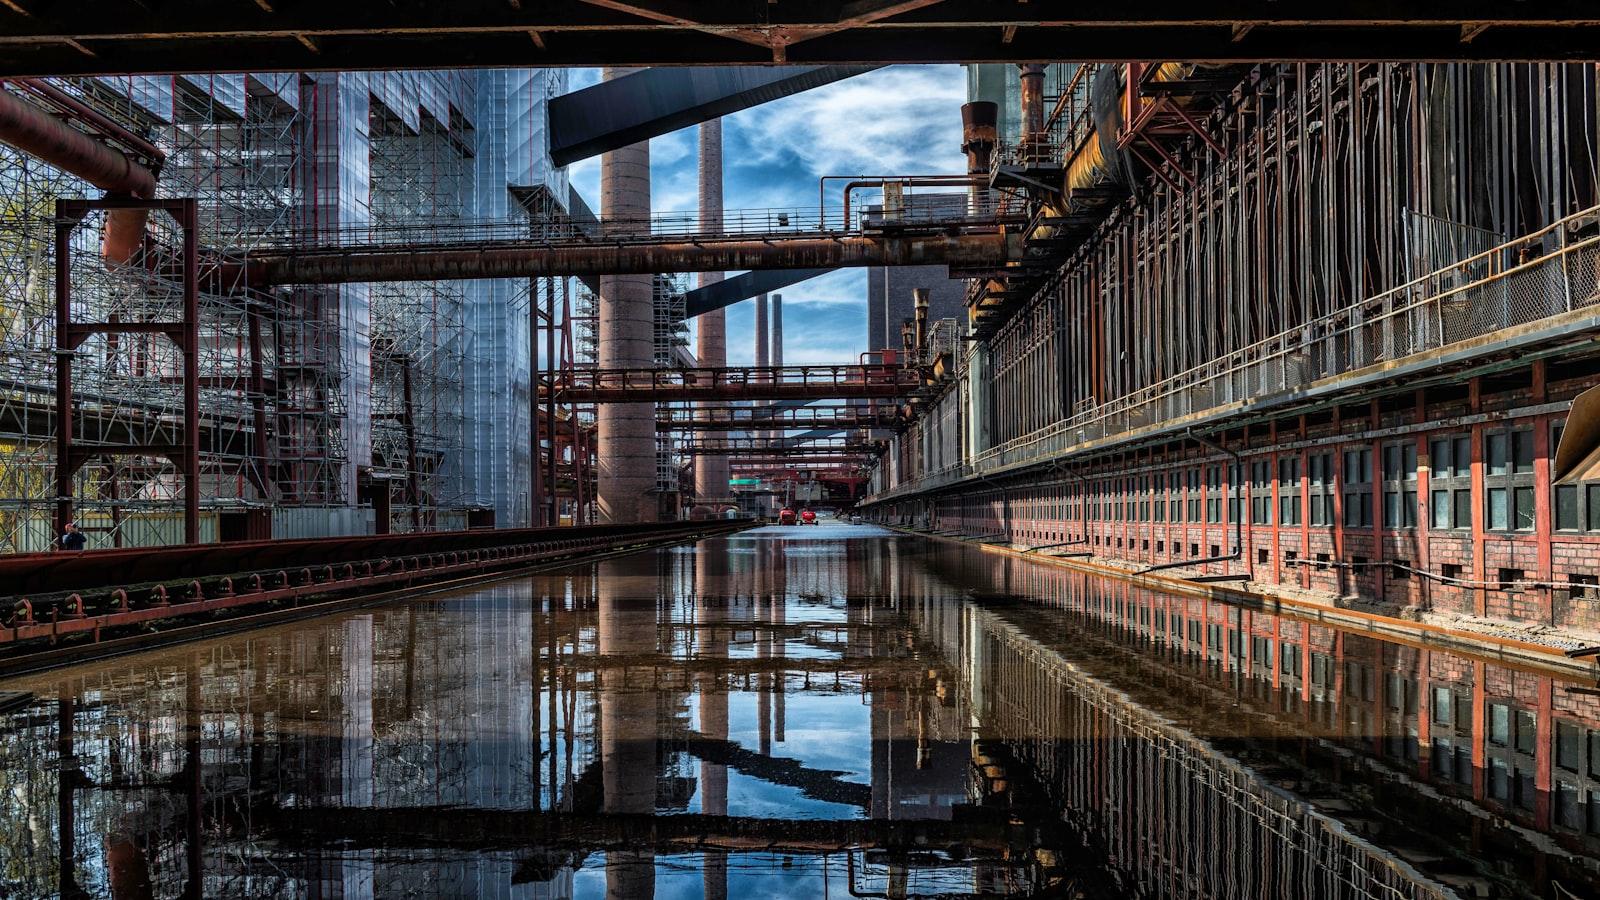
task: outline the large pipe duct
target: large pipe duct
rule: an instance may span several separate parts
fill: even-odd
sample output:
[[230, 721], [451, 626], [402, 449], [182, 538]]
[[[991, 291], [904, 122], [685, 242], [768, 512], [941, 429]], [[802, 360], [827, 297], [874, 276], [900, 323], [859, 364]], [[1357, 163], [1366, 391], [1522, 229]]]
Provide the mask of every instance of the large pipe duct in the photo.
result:
[[774, 236], [765, 240], [696, 241], [617, 245], [467, 247], [424, 251], [402, 246], [253, 254], [247, 262], [249, 281], [255, 285], [356, 283], [639, 274], [767, 269], [822, 269], [843, 267], [941, 265], [961, 267], [994, 266], [1020, 257], [1021, 243], [1013, 236], [985, 232], [980, 234], [822, 238]]
[[[115, 149], [6, 91], [0, 89], [0, 140], [41, 161], [87, 182], [110, 195], [149, 199], [155, 197], [156, 179], [153, 173]], [[108, 262], [124, 264], [131, 260], [142, 244], [148, 210], [117, 210], [108, 212], [101, 251]]]

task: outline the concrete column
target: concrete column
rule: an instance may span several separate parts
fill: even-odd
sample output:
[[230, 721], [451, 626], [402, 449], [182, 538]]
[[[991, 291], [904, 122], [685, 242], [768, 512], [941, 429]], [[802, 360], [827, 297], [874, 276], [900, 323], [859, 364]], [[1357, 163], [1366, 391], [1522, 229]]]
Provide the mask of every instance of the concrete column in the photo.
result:
[[[657, 521], [655, 408], [653, 403], [601, 403], [597, 418], [598, 448], [598, 503], [600, 520], [611, 524]], [[601, 276], [598, 309], [598, 364], [601, 369], [650, 367], [653, 363], [653, 275], [605, 275]], [[651, 206], [649, 146], [647, 140], [601, 156], [601, 211], [608, 228], [622, 233], [647, 230]], [[609, 67], [603, 72], [606, 81], [631, 73], [634, 69]]]
[[[699, 219], [702, 232], [719, 232], [723, 226], [722, 126], [719, 118], [701, 124], [699, 130]], [[725, 310], [719, 309], [697, 317], [696, 357], [701, 366], [718, 367], [727, 365]], [[703, 504], [731, 497], [729, 458], [721, 456], [697, 456], [695, 462], [695, 482], [698, 502]], [[720, 272], [699, 273], [698, 284], [703, 287], [723, 280], [724, 274]], [[719, 404], [713, 401], [702, 406], [713, 407]]]

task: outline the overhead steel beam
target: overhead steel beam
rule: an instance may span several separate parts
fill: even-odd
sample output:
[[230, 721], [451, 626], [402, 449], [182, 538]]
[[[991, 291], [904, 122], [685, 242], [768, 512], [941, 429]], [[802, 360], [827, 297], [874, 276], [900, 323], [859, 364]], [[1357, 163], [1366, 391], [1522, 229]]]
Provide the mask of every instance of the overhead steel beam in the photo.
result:
[[553, 98], [549, 104], [550, 155], [556, 165], [565, 165], [800, 92], [874, 70], [877, 66], [813, 66], [723, 67], [654, 67]]
[[750, 271], [684, 293], [686, 318], [693, 318], [708, 312], [724, 308], [765, 293], [769, 293], [831, 272], [832, 268], [812, 269], [763, 269]]
[[255, 285], [358, 283], [663, 273], [760, 269], [807, 269], [893, 265], [995, 266], [1022, 256], [1020, 236], [992, 233], [818, 237], [778, 233], [763, 239], [710, 239], [557, 246], [515, 243], [446, 245], [425, 250], [405, 244], [340, 247], [252, 254], [246, 262], [248, 280]]
[[9, 0], [0, 3], [0, 76], [513, 66], [836, 65], [943, 62], [1090, 61], [1181, 59], [1195, 62], [1451, 60], [1592, 60], [1600, 57], [1600, 16], [1591, 0], [1478, 0], [1297, 4], [1239, 0], [1211, 3], [1140, 0], [1098, 4], [996, 3], [991, 0], [911, 0], [866, 8], [837, 3], [752, 3], [747, 0], [654, 0], [522, 3], [470, 0], [448, 4], [358, 0], [324, 3], [86, 0], [70, 3]]

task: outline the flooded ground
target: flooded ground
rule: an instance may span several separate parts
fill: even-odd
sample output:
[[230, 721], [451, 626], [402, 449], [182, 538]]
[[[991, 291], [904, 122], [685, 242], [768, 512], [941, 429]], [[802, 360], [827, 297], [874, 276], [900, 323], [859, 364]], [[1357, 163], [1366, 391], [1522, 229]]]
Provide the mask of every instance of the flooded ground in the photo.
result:
[[1600, 690], [1470, 658], [1415, 648], [1204, 601], [1173, 597], [951, 544], [851, 525], [762, 530], [0, 684], [38, 696], [0, 719], [0, 897], [880, 897], [986, 896], [1379, 898], [1600, 896]]

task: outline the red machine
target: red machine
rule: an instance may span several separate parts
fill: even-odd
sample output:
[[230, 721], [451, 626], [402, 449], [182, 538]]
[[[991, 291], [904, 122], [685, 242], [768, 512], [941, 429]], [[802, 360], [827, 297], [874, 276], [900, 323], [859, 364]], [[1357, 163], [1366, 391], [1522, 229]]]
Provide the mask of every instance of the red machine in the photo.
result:
[[795, 510], [788, 508], [783, 508], [779, 513], [779, 525], [795, 525], [797, 520]]
[[817, 517], [814, 511], [807, 509], [802, 512], [800, 518], [801, 525], [817, 525]]

